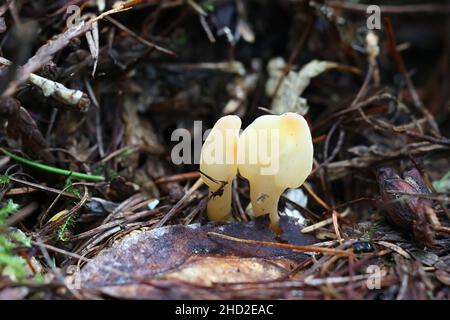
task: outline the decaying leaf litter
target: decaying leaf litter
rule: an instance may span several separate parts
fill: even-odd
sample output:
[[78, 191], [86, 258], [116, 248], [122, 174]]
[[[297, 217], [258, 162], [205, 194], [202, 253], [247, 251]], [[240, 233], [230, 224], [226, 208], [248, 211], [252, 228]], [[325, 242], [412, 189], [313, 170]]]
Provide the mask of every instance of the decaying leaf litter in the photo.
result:
[[[449, 136], [449, 22], [450, 6], [440, 1], [415, 4], [402, 1], [382, 2], [382, 30], [369, 31], [365, 26], [367, 16], [363, 3], [330, 1], [125, 1], [9, 1], [0, 6], [1, 65], [0, 74], [1, 155], [0, 160], [0, 297], [10, 299], [39, 298], [141, 298], [164, 299], [178, 298], [399, 299], [448, 299], [450, 279]], [[282, 233], [278, 235], [269, 230], [267, 217], [253, 219], [248, 212], [248, 183], [239, 177], [232, 185], [232, 223], [208, 222], [206, 216], [207, 190], [199, 179], [198, 165], [173, 165], [171, 133], [178, 128], [185, 128], [195, 135], [194, 121], [202, 121], [204, 131], [223, 115], [237, 114], [246, 126], [262, 114], [279, 114], [290, 111], [304, 114], [312, 130], [314, 146], [314, 168], [305, 185], [282, 196], [279, 206]], [[68, 5], [77, 5], [82, 9], [79, 24], [68, 26]]]

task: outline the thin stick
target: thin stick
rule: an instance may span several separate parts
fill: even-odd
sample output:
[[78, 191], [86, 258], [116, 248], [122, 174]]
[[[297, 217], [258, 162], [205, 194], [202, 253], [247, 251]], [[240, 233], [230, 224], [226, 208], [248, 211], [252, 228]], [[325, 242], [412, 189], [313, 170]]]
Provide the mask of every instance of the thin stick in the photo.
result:
[[427, 110], [419, 96], [408, 72], [406, 66], [402, 57], [396, 46], [396, 39], [394, 34], [392, 25], [388, 17], [384, 17], [384, 21], [387, 32], [391, 53], [392, 54], [399, 72], [401, 73], [405, 80], [408, 89], [410, 93], [415, 106], [427, 119], [431, 127], [435, 132], [439, 134], [439, 128], [432, 114]]
[[260, 245], [273, 247], [281, 249], [285, 249], [294, 251], [305, 252], [320, 252], [318, 253], [346, 256], [353, 256], [353, 253], [347, 251], [330, 248], [320, 247], [312, 245], [308, 246], [301, 246], [282, 243], [268, 242], [264, 241], [252, 240], [237, 238], [230, 236], [214, 232], [208, 232], [208, 236], [214, 236], [228, 240], [247, 244]]
[[340, 243], [342, 243], [343, 239], [341, 236], [339, 229], [338, 218], [338, 214], [334, 209], [332, 215], [332, 220], [335, 233]]
[[200, 177], [192, 186], [184, 196], [178, 201], [176, 205], [172, 207], [166, 215], [156, 224], [154, 228], [158, 228], [163, 226], [178, 210], [184, 203], [191, 194], [199, 188], [203, 183], [202, 179]]
[[[301, 231], [301, 233], [308, 233], [330, 224], [333, 223], [333, 218], [328, 218], [317, 223], [304, 228]], [[347, 210], [342, 213], [337, 215], [337, 218], [343, 218], [351, 211], [347, 209]]]
[[159, 178], [155, 181], [155, 184], [161, 184], [171, 182], [175, 182], [193, 179], [201, 177], [200, 176], [200, 172], [196, 171], [192, 172], [188, 172], [180, 174], [170, 175], [172, 176], [167, 176]]
[[173, 57], [177, 57], [176, 53], [168, 49], [166, 49], [151, 42], [143, 38], [121, 23], [115, 19], [109, 16], [106, 16], [105, 19], [107, 20], [118, 28], [124, 31], [134, 38], [138, 41], [146, 45], [147, 46], [156, 50], [164, 53]]
[[279, 78], [274, 91], [271, 97], [269, 106], [270, 104], [271, 106], [273, 102], [277, 96], [282, 83], [285, 78], [288, 74], [292, 67], [292, 65], [300, 50], [302, 48], [306, 41], [313, 27], [315, 18], [313, 18], [315, 17], [311, 18], [303, 32], [293, 51], [292, 51], [284, 70], [283, 75]]
[[307, 193], [313, 197], [318, 204], [319, 204], [328, 211], [331, 211], [331, 207], [325, 203], [325, 201], [320, 198], [307, 184], [303, 184], [302, 187], [303, 188], [307, 191]]
[[[9, 179], [14, 182], [27, 186], [29, 188], [34, 189], [38, 191], [53, 192], [51, 193], [61, 194], [67, 197], [78, 199], [77, 198], [76, 196], [72, 194], [67, 192], [63, 192], [63, 191], [58, 189], [46, 186], [40, 185], [39, 184], [23, 180], [9, 176]], [[5, 194], [10, 196], [9, 192]], [[11, 191], [14, 190], [13, 188]]]
[[68, 256], [72, 258], [83, 260], [85, 262], [87, 262], [91, 260], [75, 253], [67, 251], [63, 249], [58, 248], [54, 246], [43, 243], [39, 243], [33, 240], [31, 240], [31, 244], [38, 246], [40, 246], [48, 250], [58, 253]]
[[[67, 88], [62, 84], [38, 75], [31, 73], [28, 76], [28, 80], [33, 84], [41, 89], [45, 97], [51, 96], [55, 99], [63, 103], [68, 106], [75, 107], [76, 110], [84, 112], [88, 110], [90, 104], [90, 100], [85, 93], [79, 90]], [[10, 60], [0, 57], [0, 64], [7, 66], [12, 66], [13, 64]], [[49, 130], [52, 128], [49, 126]]]

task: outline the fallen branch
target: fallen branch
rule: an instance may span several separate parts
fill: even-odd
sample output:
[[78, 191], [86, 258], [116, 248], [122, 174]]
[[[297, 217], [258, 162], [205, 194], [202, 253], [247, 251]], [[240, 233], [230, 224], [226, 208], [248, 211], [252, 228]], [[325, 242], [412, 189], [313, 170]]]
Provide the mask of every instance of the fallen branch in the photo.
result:
[[[83, 112], [87, 111], [90, 105], [90, 100], [86, 93], [78, 90], [70, 89], [59, 83], [40, 76], [33, 73], [29, 73], [28, 80], [33, 84], [41, 89], [45, 97], [50, 96], [59, 101], [69, 106], [76, 107], [77, 110]], [[0, 63], [7, 66], [11, 66], [12, 62], [0, 56]]]

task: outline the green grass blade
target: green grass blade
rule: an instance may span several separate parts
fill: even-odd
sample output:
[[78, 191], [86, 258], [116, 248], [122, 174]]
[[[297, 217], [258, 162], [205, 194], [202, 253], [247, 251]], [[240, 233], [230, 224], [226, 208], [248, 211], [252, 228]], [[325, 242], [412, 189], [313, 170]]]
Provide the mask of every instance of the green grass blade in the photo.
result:
[[16, 155], [0, 147], [0, 149], [3, 153], [13, 159], [19, 162], [33, 167], [41, 170], [65, 176], [69, 176], [73, 178], [89, 180], [98, 181], [103, 181], [106, 179], [102, 176], [92, 175], [83, 173], [75, 172], [46, 165], [32, 161]]

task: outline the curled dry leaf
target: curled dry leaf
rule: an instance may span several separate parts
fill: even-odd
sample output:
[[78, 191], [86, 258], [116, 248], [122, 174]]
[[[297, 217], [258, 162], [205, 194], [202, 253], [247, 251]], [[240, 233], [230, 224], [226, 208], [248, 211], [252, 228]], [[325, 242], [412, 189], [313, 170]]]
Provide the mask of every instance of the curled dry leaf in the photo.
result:
[[[310, 85], [311, 79], [330, 69], [339, 67], [337, 63], [325, 61], [312, 60], [302, 68], [299, 72], [291, 71], [289, 72], [282, 82], [278, 92], [273, 102], [272, 111], [277, 114], [282, 114], [288, 112], [293, 112], [305, 115], [309, 109], [306, 99], [302, 98], [301, 96], [305, 89]], [[280, 58], [273, 58], [268, 65], [268, 70], [270, 77], [266, 85], [266, 94], [270, 96], [274, 94], [279, 80], [283, 73], [283, 69], [285, 66], [284, 60]]]
[[55, 160], [51, 153], [47, 150], [48, 146], [45, 139], [39, 130], [35, 122], [26, 109], [21, 106], [19, 101], [10, 97], [2, 97], [0, 100], [0, 114], [5, 121], [4, 122], [8, 136], [16, 140], [21, 140], [23, 150], [27, 150], [32, 155], [36, 155], [49, 162], [54, 162]]
[[431, 224], [428, 222], [426, 214], [427, 208], [432, 208], [432, 201], [428, 199], [415, 196], [401, 195], [405, 193], [417, 194], [418, 193], [425, 194], [429, 193], [425, 183], [417, 169], [413, 169], [405, 173], [403, 178], [392, 168], [385, 167], [378, 170], [378, 178], [383, 206], [386, 210], [387, 216], [390, 221], [397, 226], [405, 230], [412, 232], [416, 241], [421, 244], [426, 245], [432, 245], [434, 242], [434, 232]]

